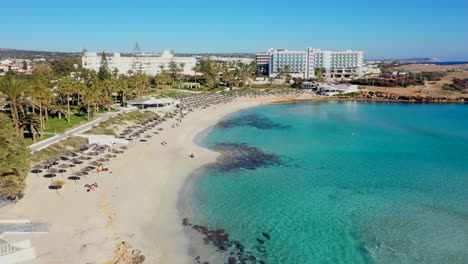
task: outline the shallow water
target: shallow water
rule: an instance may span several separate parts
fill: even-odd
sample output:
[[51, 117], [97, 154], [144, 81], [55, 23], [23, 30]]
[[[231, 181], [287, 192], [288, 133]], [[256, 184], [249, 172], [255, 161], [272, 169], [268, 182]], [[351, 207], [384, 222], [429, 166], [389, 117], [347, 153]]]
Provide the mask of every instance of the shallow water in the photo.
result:
[[[344, 102], [262, 106], [230, 116], [208, 134], [203, 143], [223, 153], [219, 163], [204, 169], [203, 174], [195, 183], [191, 199], [187, 201], [194, 214], [193, 222], [207, 226], [211, 229], [225, 229], [232, 240], [237, 240], [244, 244], [248, 253], [267, 263], [464, 263], [468, 258], [468, 157], [468, 105], [454, 105]], [[204, 256], [214, 262], [226, 263], [231, 250], [222, 253], [224, 261], [214, 260], [216, 256]], [[267, 233], [270, 239], [261, 233]]]

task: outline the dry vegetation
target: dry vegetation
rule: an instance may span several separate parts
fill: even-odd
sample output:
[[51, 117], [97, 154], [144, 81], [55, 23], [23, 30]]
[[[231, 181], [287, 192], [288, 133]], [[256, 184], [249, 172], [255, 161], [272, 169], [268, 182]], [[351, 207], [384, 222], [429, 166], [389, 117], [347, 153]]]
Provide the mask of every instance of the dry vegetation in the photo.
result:
[[157, 115], [156, 113], [149, 111], [143, 111], [145, 112], [137, 111], [131, 111], [133, 112], [124, 113], [120, 114], [115, 117], [109, 119], [109, 120], [102, 122], [95, 126], [90, 130], [84, 133], [88, 134], [109, 135], [117, 136], [117, 135], [123, 127], [140, 122], [144, 121], [150, 118], [156, 117]]

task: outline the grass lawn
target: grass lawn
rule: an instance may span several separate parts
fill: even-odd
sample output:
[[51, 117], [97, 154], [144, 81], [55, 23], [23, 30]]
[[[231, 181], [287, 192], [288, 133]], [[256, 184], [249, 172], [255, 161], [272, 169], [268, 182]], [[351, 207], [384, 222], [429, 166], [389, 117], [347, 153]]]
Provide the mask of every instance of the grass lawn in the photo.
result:
[[36, 143], [49, 138], [53, 137], [55, 135], [44, 135], [43, 138], [40, 138], [37, 134], [36, 136], [36, 142], [33, 142], [33, 139], [30, 137], [24, 138], [24, 140], [27, 146], [32, 145], [34, 143]]
[[[70, 118], [70, 123], [68, 123], [65, 116], [62, 116], [62, 120], [56, 117], [49, 118], [49, 119], [46, 124], [46, 129], [43, 131], [47, 132], [51, 132], [62, 133], [71, 128], [78, 126], [87, 122], [86, 116], [81, 116], [71, 115]], [[90, 121], [93, 120], [93, 117], [90, 117]]]

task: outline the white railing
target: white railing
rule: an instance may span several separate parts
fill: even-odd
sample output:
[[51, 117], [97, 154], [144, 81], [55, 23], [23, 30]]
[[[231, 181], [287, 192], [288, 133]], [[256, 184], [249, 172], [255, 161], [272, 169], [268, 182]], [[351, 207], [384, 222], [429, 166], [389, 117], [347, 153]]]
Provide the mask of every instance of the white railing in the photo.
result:
[[5, 244], [0, 244], [0, 256], [1, 256], [13, 253], [17, 251], [17, 247], [9, 243], [3, 243]]

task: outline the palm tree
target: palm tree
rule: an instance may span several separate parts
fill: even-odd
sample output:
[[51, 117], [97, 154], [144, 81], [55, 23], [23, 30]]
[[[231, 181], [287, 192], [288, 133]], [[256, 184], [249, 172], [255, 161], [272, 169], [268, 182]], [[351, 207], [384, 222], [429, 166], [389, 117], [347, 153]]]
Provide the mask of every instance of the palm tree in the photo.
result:
[[67, 122], [70, 122], [70, 97], [75, 94], [75, 83], [73, 79], [68, 77], [64, 77], [66, 78], [61, 79], [59, 83], [58, 82], [59, 94], [66, 96], [67, 110]]
[[26, 98], [26, 94], [30, 91], [30, 86], [26, 82], [21, 80], [17, 80], [14, 76], [9, 76], [4, 78], [0, 84], [0, 94], [4, 97], [5, 103], [9, 104], [12, 117], [15, 127], [17, 133], [20, 133], [19, 111], [23, 109], [23, 106], [27, 104]]
[[36, 142], [36, 135], [41, 124], [39, 119], [36, 114], [32, 113], [27, 113], [29, 114], [23, 115], [20, 119], [20, 130], [23, 135], [25, 131], [23, 130], [28, 129], [31, 136], [32, 136], [33, 142]]

